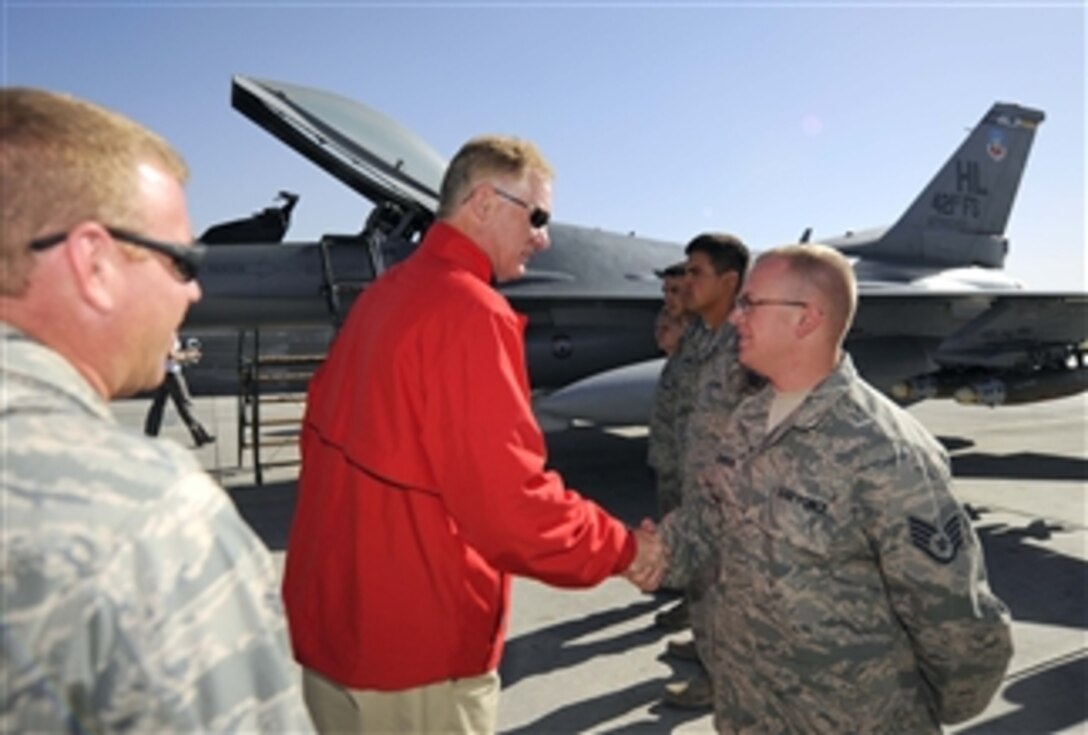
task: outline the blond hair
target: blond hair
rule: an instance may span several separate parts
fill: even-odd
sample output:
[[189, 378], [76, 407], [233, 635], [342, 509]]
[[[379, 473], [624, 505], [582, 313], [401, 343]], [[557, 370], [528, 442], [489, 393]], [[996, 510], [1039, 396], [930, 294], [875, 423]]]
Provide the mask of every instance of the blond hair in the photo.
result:
[[84, 221], [95, 220], [107, 225], [137, 230], [146, 226], [138, 194], [137, 168], [142, 164], [153, 164], [183, 184], [189, 175], [182, 157], [161, 137], [124, 116], [88, 102], [66, 95], [30, 88], [4, 88], [0, 90], [0, 215], [4, 224], [0, 231], [0, 295], [18, 295], [25, 290], [34, 260], [26, 245], [34, 238], [64, 231]]
[[756, 262], [772, 258], [780, 259], [787, 264], [790, 273], [795, 276], [800, 287], [821, 297], [827, 316], [831, 334], [841, 344], [853, 321], [857, 303], [857, 284], [851, 263], [838, 251], [825, 245], [814, 243], [799, 243], [779, 247], [763, 252]]
[[553, 170], [533, 143], [513, 137], [500, 135], [486, 135], [473, 138], [464, 144], [449, 164], [440, 188], [440, 200], [437, 214], [438, 218], [449, 217], [470, 194], [473, 188], [489, 176], [519, 177], [532, 170], [549, 179], [553, 177]]

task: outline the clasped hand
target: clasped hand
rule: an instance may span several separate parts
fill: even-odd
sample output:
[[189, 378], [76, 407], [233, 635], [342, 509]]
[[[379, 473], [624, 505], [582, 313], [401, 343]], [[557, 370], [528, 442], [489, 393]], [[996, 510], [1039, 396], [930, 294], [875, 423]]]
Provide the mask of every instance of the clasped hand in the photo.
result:
[[667, 551], [653, 521], [647, 518], [634, 530], [637, 546], [635, 557], [623, 576], [643, 592], [652, 592], [660, 586], [667, 568]]

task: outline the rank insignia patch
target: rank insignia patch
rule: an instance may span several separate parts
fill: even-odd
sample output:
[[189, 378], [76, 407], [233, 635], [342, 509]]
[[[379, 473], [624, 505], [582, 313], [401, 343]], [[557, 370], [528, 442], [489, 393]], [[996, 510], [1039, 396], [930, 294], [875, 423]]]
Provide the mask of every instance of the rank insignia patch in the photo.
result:
[[957, 512], [947, 519], [940, 528], [914, 516], [908, 517], [912, 543], [940, 564], [949, 564], [954, 560], [963, 543], [963, 523], [961, 514]]

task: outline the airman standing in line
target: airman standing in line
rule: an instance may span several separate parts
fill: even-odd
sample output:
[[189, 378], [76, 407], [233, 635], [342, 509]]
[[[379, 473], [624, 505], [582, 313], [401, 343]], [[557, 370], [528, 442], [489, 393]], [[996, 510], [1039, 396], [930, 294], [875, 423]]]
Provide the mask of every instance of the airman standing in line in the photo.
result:
[[676, 353], [683, 334], [691, 320], [691, 316], [687, 311], [684, 304], [684, 273], [685, 263], [676, 263], [656, 273], [662, 280], [663, 305], [655, 320], [654, 331], [655, 339], [660, 350], [668, 357]]
[[[737, 367], [734, 328], [726, 322], [748, 266], [748, 250], [740, 240], [732, 235], [709, 233], [695, 237], [686, 248], [685, 280], [683, 286], [684, 308], [694, 316], [681, 342], [679, 351], [668, 360], [659, 382], [650, 422], [649, 461], [656, 473], [659, 511], [662, 517], [677, 507], [686, 498], [690, 455], [699, 441], [699, 434], [690, 429], [698, 414], [728, 415], [745, 386], [744, 372]], [[697, 581], [685, 587], [685, 599], [676, 606], [657, 615], [655, 621], [660, 627], [674, 631], [692, 627], [693, 641], [670, 641], [667, 651], [676, 657], [697, 661], [705, 654], [700, 644], [702, 628], [701, 608], [702, 584]], [[688, 681], [667, 684], [664, 701], [682, 708], [703, 708], [711, 705], [711, 683], [705, 671]]]
[[948, 455], [915, 419], [859, 378], [842, 346], [856, 307], [856, 284], [850, 263], [837, 251], [818, 245], [793, 245], [763, 253], [748, 277], [730, 318], [739, 335], [739, 362], [769, 382], [730, 413], [699, 426], [713, 452], [695, 453], [689, 466], [694, 485], [679, 508], [661, 522], [659, 529], [668, 551], [666, 585], [684, 585], [711, 569], [714, 576], [704, 601], [708, 614], [707, 666], [713, 679], [715, 725], [719, 732], [939, 732], [941, 723], [961, 722], [983, 711], [1001, 682], [1012, 652], [1008, 610], [989, 590], [981, 547], [962, 508], [952, 495]]

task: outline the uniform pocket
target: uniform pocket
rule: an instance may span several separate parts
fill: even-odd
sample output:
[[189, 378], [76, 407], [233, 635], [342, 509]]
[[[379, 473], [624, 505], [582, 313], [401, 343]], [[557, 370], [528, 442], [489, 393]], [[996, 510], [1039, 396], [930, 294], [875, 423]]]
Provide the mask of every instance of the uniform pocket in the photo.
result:
[[768, 513], [768, 526], [771, 534], [782, 544], [801, 553], [823, 557], [827, 556], [833, 539], [834, 521], [832, 514], [833, 509], [829, 500], [805, 491], [777, 485], [769, 492]]

